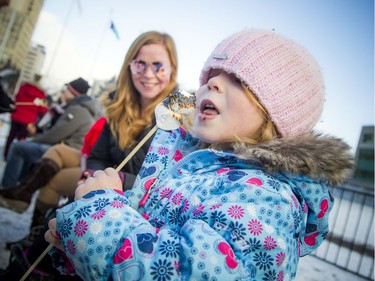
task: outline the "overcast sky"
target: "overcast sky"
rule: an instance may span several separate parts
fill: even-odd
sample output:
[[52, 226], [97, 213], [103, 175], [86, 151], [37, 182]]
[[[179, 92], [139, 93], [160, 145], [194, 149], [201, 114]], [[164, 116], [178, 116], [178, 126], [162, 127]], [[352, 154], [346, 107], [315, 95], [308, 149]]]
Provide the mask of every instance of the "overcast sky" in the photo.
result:
[[[341, 137], [351, 145], [355, 151], [362, 126], [374, 124], [374, 1], [370, 0], [215, 0], [158, 0], [127, 1], [121, 0], [67, 0], [63, 1], [45, 0], [32, 41], [45, 46], [47, 54], [42, 72], [45, 76], [45, 84], [51, 87], [59, 87], [63, 84], [80, 76], [90, 81], [94, 79], [109, 79], [118, 74], [128, 47], [135, 38], [144, 31], [155, 30], [169, 33], [176, 40], [179, 62], [179, 82], [185, 87], [194, 89], [198, 87], [199, 74], [205, 60], [216, 45], [229, 35], [245, 28], [273, 29], [305, 46], [314, 56], [320, 64], [326, 83], [326, 103], [322, 117], [317, 127], [320, 131]], [[110, 21], [114, 22], [120, 36], [118, 40], [110, 27]]]

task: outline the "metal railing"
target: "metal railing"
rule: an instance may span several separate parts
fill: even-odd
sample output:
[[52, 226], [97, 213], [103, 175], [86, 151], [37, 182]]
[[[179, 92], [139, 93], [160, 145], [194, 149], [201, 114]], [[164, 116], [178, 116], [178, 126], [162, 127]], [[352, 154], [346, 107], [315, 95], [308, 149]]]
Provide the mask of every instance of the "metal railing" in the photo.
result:
[[330, 215], [330, 231], [326, 239], [318, 249], [312, 254], [316, 257], [347, 271], [369, 280], [374, 280], [374, 194], [373, 190], [357, 187], [346, 185], [348, 186], [336, 187], [331, 190], [336, 202]]

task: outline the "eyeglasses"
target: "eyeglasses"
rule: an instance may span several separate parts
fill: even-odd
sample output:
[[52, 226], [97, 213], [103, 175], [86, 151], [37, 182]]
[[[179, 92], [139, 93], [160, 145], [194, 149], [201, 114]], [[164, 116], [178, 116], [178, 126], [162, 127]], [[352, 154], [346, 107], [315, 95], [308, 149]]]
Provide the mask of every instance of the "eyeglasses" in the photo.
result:
[[148, 67], [151, 67], [152, 72], [157, 76], [159, 77], [163, 77], [169, 75], [169, 68], [164, 65], [164, 64], [160, 62], [156, 62], [148, 63], [142, 60], [133, 60], [130, 64], [130, 69], [134, 76], [135, 75], [141, 75], [145, 73]]

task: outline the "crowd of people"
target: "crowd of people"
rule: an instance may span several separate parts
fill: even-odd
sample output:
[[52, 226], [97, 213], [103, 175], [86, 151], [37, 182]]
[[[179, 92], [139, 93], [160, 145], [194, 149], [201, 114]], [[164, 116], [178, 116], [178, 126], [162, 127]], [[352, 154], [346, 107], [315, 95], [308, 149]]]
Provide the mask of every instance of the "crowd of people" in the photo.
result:
[[28, 236], [19, 241], [10, 241], [7, 245], [11, 252], [8, 268], [0, 270], [0, 280], [18, 280], [51, 242], [55, 246], [31, 273], [30, 280], [219, 280], [293, 280], [296, 276], [299, 257], [309, 254], [321, 244], [328, 232], [328, 218], [334, 202], [328, 187], [344, 182], [350, 174], [353, 161], [349, 146], [337, 138], [319, 134], [313, 130], [324, 108], [324, 81], [318, 64], [303, 46], [273, 31], [247, 29], [229, 36], [219, 43], [208, 58], [201, 71], [192, 128], [183, 127], [169, 131], [159, 129], [132, 157], [120, 170], [116, 169], [156, 124], [154, 110], [170, 93], [178, 88], [178, 61], [176, 44], [170, 35], [154, 31], [142, 33], [133, 42], [127, 52], [114, 90], [102, 93], [100, 101], [88, 95], [89, 84], [82, 78], [67, 82], [61, 96], [61, 110], [51, 125], [38, 134], [35, 127], [17, 140], [10, 140], [0, 195], [0, 206], [22, 213], [29, 207], [33, 193], [39, 191]]

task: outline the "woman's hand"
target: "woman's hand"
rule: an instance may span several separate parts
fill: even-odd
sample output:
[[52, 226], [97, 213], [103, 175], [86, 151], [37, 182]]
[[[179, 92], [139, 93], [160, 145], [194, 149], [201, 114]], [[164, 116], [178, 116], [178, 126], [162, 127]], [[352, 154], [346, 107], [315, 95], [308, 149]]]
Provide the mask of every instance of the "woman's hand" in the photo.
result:
[[94, 172], [93, 176], [87, 178], [84, 182], [79, 184], [75, 191], [75, 200], [78, 200], [91, 191], [109, 188], [120, 190], [122, 190], [122, 183], [117, 171], [112, 168], [108, 168], [103, 171], [99, 170]]
[[30, 136], [34, 136], [36, 134], [37, 130], [36, 126], [34, 126], [36, 125], [32, 123], [28, 123], [26, 128]]
[[56, 218], [54, 218], [50, 220], [48, 224], [49, 229], [45, 234], [45, 239], [46, 241], [51, 243], [57, 248], [63, 251], [64, 251], [63, 245], [60, 239], [56, 233]]

